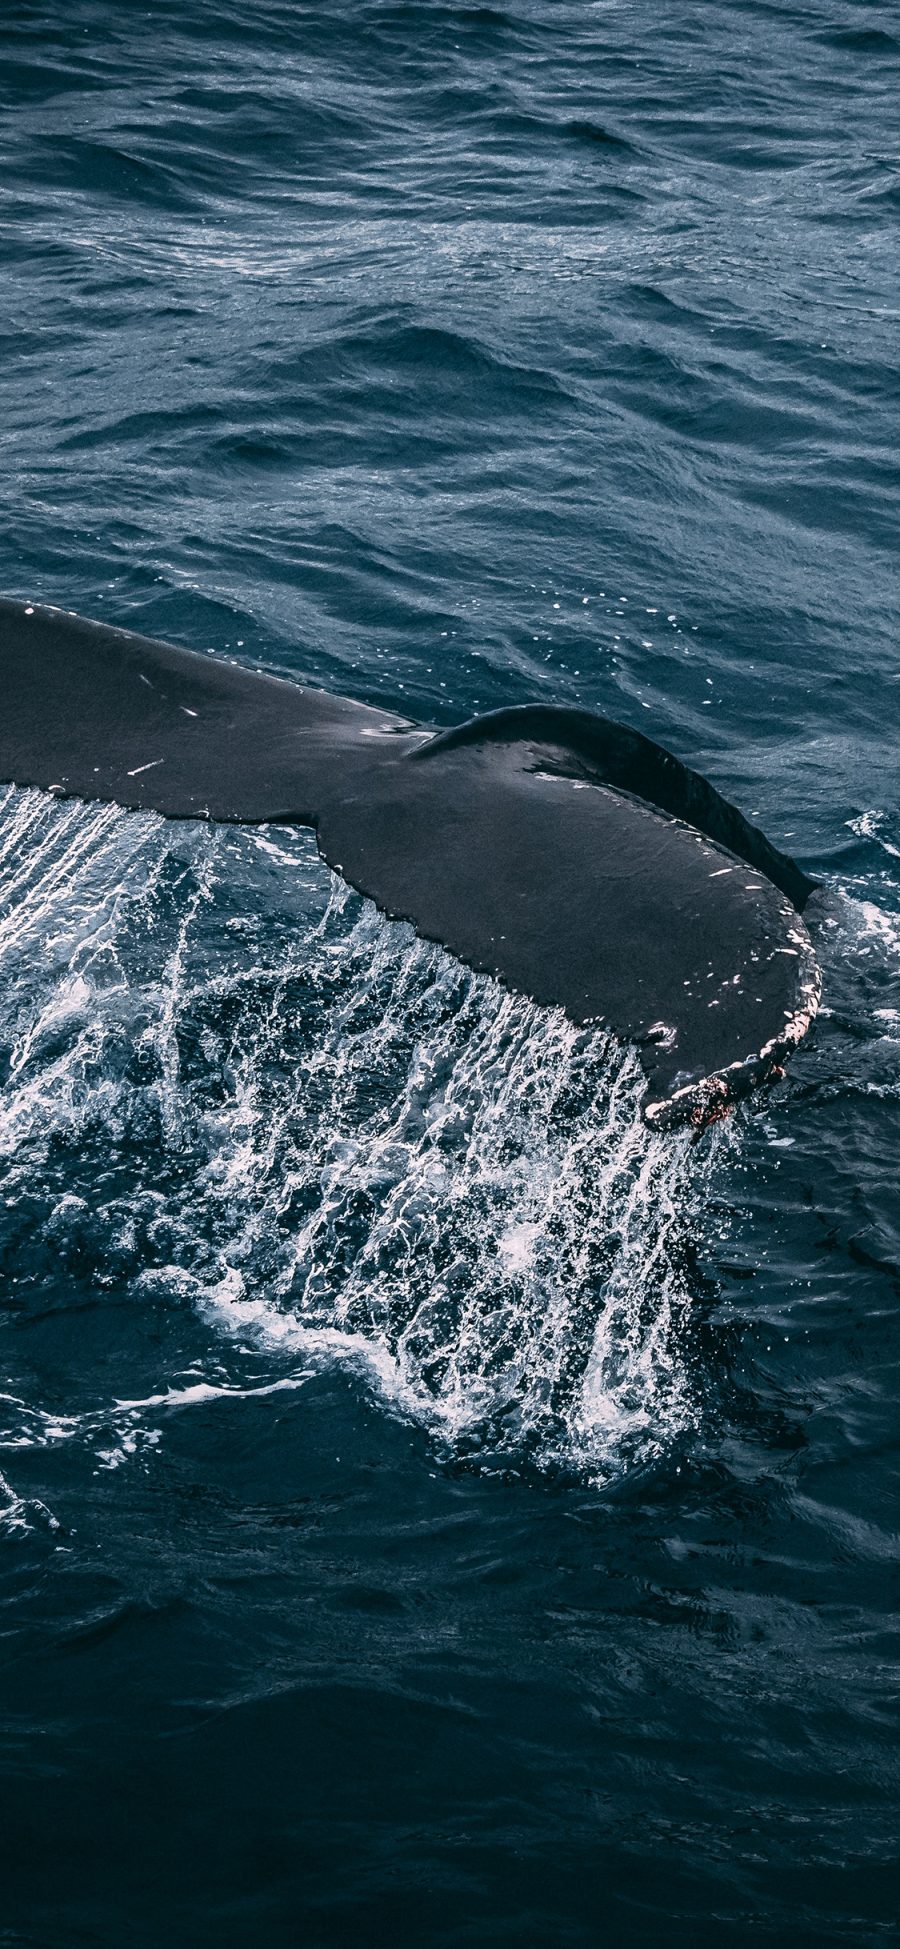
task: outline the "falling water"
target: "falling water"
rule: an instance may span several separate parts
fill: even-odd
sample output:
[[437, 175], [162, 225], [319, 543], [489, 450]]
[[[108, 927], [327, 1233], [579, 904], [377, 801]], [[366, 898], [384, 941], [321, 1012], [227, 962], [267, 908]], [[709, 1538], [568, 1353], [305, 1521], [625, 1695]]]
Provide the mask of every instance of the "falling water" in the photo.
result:
[[218, 831], [10, 791], [0, 827], [0, 966], [2, 970], [0, 1144], [8, 1205], [26, 1191], [46, 1247], [87, 1257], [97, 1290], [124, 1281], [135, 1296], [176, 1295], [221, 1334], [271, 1349], [288, 1363], [350, 1362], [393, 1410], [416, 1419], [455, 1454], [511, 1457], [578, 1469], [599, 1480], [658, 1454], [697, 1419], [687, 1351], [686, 1227], [703, 1202], [714, 1150], [648, 1132], [639, 1114], [644, 1084], [636, 1056], [468, 971], [352, 894], [319, 863], [309, 836], [285, 829]]

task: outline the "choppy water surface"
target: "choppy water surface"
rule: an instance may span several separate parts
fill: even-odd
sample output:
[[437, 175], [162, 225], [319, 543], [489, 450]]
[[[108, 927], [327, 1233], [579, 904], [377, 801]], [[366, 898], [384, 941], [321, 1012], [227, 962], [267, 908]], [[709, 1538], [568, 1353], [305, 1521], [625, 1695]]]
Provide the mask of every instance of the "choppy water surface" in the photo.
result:
[[343, 890], [302, 832], [182, 826], [0, 788], [0, 1591], [3, 1625], [2, 1943], [24, 1947], [295, 1944], [887, 1943], [900, 1937], [898, 1658], [900, 888], [897, 390], [900, 27], [884, 5], [423, 5], [116, 7], [12, 0], [0, 20], [4, 335], [1, 587], [265, 664], [443, 724], [509, 701], [579, 702], [640, 724], [708, 774], [829, 887], [819, 932], [825, 1007], [783, 1086], [698, 1142], [645, 1130], [635, 1058], [465, 971]]

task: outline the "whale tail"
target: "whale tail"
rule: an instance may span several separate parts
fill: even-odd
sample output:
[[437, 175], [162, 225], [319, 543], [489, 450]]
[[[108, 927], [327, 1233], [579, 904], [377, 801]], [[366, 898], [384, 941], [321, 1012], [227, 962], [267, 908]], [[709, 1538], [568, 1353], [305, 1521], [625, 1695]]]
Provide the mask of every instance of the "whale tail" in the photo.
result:
[[649, 1085], [644, 1114], [658, 1124], [707, 1113], [769, 1074], [804, 1034], [818, 1005], [820, 976], [801, 914], [813, 883], [706, 781], [643, 735], [589, 712], [532, 706], [494, 712], [445, 732], [230, 662], [31, 604], [0, 600], [0, 779], [186, 819], [309, 824], [326, 862], [391, 917], [406, 919], [461, 960], [581, 1023], [601, 1022], [639, 1049]]

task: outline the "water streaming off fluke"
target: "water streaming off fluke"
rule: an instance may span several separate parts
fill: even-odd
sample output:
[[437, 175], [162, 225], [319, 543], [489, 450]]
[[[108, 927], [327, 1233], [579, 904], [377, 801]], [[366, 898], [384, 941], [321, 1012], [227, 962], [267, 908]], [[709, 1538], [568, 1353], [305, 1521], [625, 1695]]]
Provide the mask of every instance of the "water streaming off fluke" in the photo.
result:
[[318, 862], [310, 836], [285, 829], [217, 831], [9, 792], [0, 824], [0, 1028], [3, 1069], [0, 1132], [6, 1200], [26, 1200], [39, 1252], [75, 1260], [95, 1295], [123, 1287], [148, 1304], [163, 1294], [194, 1306], [215, 1331], [266, 1347], [289, 1363], [343, 1360], [357, 1367], [392, 1407], [425, 1424], [451, 1451], [574, 1467], [599, 1480], [662, 1452], [697, 1416], [686, 1343], [685, 1228], [703, 1203], [715, 1146], [651, 1134], [639, 1115], [644, 1082], [635, 1056], [467, 971], [345, 890]]

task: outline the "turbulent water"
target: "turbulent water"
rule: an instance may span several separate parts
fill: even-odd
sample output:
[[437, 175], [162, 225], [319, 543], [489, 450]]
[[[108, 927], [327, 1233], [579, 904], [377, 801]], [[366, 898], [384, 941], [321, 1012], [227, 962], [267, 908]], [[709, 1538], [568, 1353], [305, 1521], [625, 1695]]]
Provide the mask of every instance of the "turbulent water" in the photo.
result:
[[177, 825], [0, 786], [0, 1589], [3, 1659], [0, 1943], [14, 1949], [272, 1945], [859, 1944], [900, 1940], [898, 1413], [900, 1409], [900, 888], [897, 388], [900, 24], [890, 7], [857, 1], [479, 6], [353, 0], [331, 11], [281, 0], [150, 9], [10, 0], [0, 19], [3, 288], [1, 586], [448, 724], [505, 702], [576, 702], [638, 724], [703, 771], [816, 876], [823, 1012], [782, 1085], [700, 1139], [649, 1133], [635, 1055], [473, 975], [345, 890], [301, 831]]

